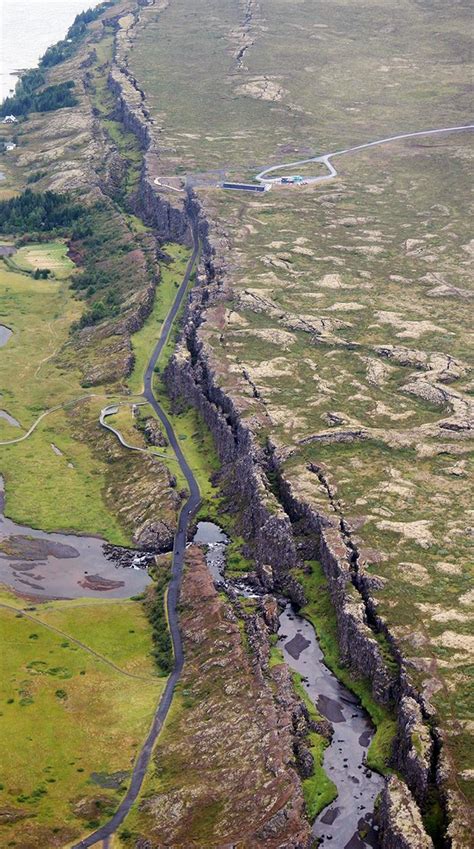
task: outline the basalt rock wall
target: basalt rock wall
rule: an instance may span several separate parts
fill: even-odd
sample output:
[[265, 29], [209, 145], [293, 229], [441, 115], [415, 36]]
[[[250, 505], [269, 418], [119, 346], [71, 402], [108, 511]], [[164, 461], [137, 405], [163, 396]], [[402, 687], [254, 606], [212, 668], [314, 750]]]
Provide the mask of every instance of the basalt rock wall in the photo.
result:
[[[354, 581], [346, 540], [336, 522], [320, 515], [294, 496], [279, 470], [279, 499], [270, 488], [266, 473], [275, 461], [257, 442], [232, 399], [219, 386], [212, 364], [212, 354], [199, 334], [206, 307], [227, 295], [223, 258], [213, 246], [213, 233], [196, 197], [190, 194], [177, 197], [160, 191], [155, 181], [159, 171], [159, 150], [152, 122], [144, 106], [143, 97], [124, 65], [114, 68], [109, 77], [109, 85], [116, 97], [118, 110], [125, 126], [137, 135], [145, 151], [137, 208], [144, 221], [154, 227], [161, 241], [171, 240], [191, 244], [193, 229], [199, 236], [203, 250], [197, 281], [187, 307], [181, 339], [166, 371], [165, 379], [172, 401], [178, 405], [184, 399], [197, 408], [213, 434], [223, 469], [222, 477], [237, 506], [239, 528], [246, 539], [257, 562], [262, 583], [269, 589], [284, 591], [298, 604], [305, 603], [301, 588], [291, 575], [291, 569], [300, 562], [293, 532], [294, 521], [303, 526], [324, 568], [336, 613], [342, 658], [354, 673], [370, 679], [375, 698], [385, 704], [403, 695], [407, 700], [414, 696], [415, 707], [407, 701], [399, 714], [397, 767], [404, 773], [409, 786], [388, 787], [381, 805], [381, 821], [383, 825], [383, 849], [431, 849], [432, 843], [424, 831], [418, 809], [410, 790], [421, 803], [426, 794], [434, 749], [427, 740], [421, 757], [416, 735], [424, 727], [419, 695], [412, 693], [402, 669], [398, 676], [388, 670], [368, 619], [377, 613], [367, 587]], [[412, 844], [393, 814], [403, 795], [403, 806], [413, 814], [417, 842]]]
[[425, 833], [419, 810], [405, 784], [393, 775], [382, 792], [378, 814], [380, 829], [380, 839], [381, 849], [433, 849], [432, 839]]
[[[403, 785], [404, 800], [417, 812], [417, 827], [420, 831], [420, 848], [427, 849], [432, 845], [424, 830], [417, 802], [423, 804], [432, 772], [432, 746], [419, 703], [412, 698], [413, 694], [401, 667], [398, 672], [388, 668], [369, 620], [373, 612], [355, 585], [349, 551], [338, 521], [316, 512], [293, 492], [291, 485], [277, 468], [279, 483], [278, 499], [268, 486], [267, 471], [276, 472], [275, 455], [259, 445], [240, 415], [235, 400], [226, 395], [218, 383], [212, 364], [212, 354], [199, 332], [207, 306], [213, 306], [227, 295], [223, 269], [209, 237], [209, 227], [195, 199], [190, 197], [186, 210], [201, 239], [203, 253], [198, 278], [187, 308], [181, 338], [165, 375], [168, 391], [176, 405], [185, 400], [197, 408], [213, 434], [223, 468], [223, 477], [239, 506], [241, 532], [251, 543], [263, 585], [270, 590], [284, 590], [297, 603], [304, 604], [304, 596], [300, 586], [291, 575], [292, 566], [301, 565], [293, 531], [294, 526], [311, 542], [302, 545], [313, 549], [324, 569], [337, 618], [339, 642], [342, 658], [353, 674], [370, 680], [375, 699], [384, 705], [393, 704], [405, 696], [407, 710], [400, 713], [397, 743], [397, 765], [408, 782]], [[406, 849], [405, 837], [398, 833], [389, 838], [393, 817], [388, 816], [390, 808], [386, 806], [386, 841], [386, 849]], [[422, 754], [418, 744], [416, 735], [421, 735], [424, 742]]]

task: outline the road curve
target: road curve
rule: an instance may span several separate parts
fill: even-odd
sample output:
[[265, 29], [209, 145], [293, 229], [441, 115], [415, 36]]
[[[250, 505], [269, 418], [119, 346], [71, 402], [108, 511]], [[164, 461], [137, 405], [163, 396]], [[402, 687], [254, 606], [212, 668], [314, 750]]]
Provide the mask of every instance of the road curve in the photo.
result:
[[288, 163], [284, 163], [266, 168], [256, 175], [255, 179], [259, 182], [265, 184], [270, 184], [279, 182], [282, 177], [267, 177], [267, 175], [273, 172], [296, 167], [314, 162], [324, 164], [330, 172], [326, 175], [305, 178], [306, 183], [314, 183], [323, 182], [331, 179], [337, 175], [337, 171], [330, 160], [335, 157], [395, 141], [417, 137], [427, 136], [458, 131], [473, 130], [474, 124], [460, 126], [426, 130], [402, 134], [397, 135], [358, 145], [350, 148], [339, 150], [314, 157]]
[[145, 373], [143, 397], [149, 402], [160, 419], [165, 429], [167, 437], [187, 482], [190, 494], [179, 515], [173, 550], [171, 578], [167, 595], [167, 610], [169, 627], [174, 651], [174, 666], [156, 710], [150, 730], [135, 763], [128, 791], [114, 815], [110, 820], [87, 837], [73, 845], [72, 849], [85, 849], [103, 841], [107, 844], [108, 839], [122, 823], [139, 794], [152, 753], [154, 745], [168, 713], [176, 685], [180, 677], [184, 663], [184, 656], [177, 609], [177, 605], [183, 569], [188, 527], [190, 519], [198, 508], [201, 498], [198, 484], [185, 458], [170, 422], [158, 402], [153, 391], [153, 380], [154, 368], [165, 345], [171, 328], [186, 294], [188, 285], [199, 251], [199, 241], [196, 227], [192, 226], [193, 251], [172, 308], [162, 327], [160, 336], [150, 359]]
[[107, 396], [99, 394], [90, 394], [88, 395], [84, 395], [72, 400], [64, 402], [43, 412], [36, 420], [27, 432], [21, 436], [8, 441], [0, 441], [0, 446], [5, 446], [22, 442], [23, 441], [30, 437], [42, 420], [47, 416], [62, 409], [66, 409], [67, 407], [86, 399], [97, 398], [103, 398]]
[[[155, 456], [171, 461], [175, 461], [176, 458], [157, 451], [150, 448], [146, 448], [135, 446], [127, 442], [119, 430], [106, 422], [106, 418], [117, 413], [119, 406], [123, 405], [124, 401], [119, 403], [108, 405], [102, 409], [99, 418], [99, 422], [102, 427], [115, 435], [122, 446], [130, 450], [139, 452], [150, 455]], [[126, 406], [130, 406], [132, 402], [126, 402]]]

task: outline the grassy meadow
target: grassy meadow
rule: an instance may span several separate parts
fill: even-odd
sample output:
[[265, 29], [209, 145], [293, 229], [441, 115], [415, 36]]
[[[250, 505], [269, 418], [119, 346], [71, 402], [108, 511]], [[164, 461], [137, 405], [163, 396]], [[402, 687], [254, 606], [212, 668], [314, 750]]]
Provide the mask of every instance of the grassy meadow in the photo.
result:
[[[66, 601], [29, 605], [4, 590], [0, 602], [0, 618], [4, 653], [1, 688], [1, 807], [5, 815], [0, 826], [2, 845], [23, 845], [40, 849], [45, 846], [63, 845], [93, 827], [114, 810], [124, 791], [137, 750], [147, 732], [164, 680], [159, 678], [151, 654], [151, 628], [140, 601]], [[23, 743], [12, 747], [12, 738]]]

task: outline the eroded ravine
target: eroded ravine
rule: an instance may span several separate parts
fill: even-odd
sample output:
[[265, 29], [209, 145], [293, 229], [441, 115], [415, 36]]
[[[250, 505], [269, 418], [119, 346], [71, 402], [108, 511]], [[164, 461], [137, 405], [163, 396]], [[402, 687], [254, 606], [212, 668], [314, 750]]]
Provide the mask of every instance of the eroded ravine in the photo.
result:
[[[288, 667], [303, 676], [307, 694], [321, 715], [327, 718], [334, 727], [334, 735], [324, 755], [324, 769], [337, 788], [338, 798], [317, 817], [313, 826], [313, 832], [321, 848], [360, 849], [378, 846], [377, 827], [373, 822], [374, 803], [384, 784], [384, 778], [366, 767], [366, 754], [374, 733], [374, 729], [367, 714], [356, 697], [345, 687], [327, 667], [313, 626], [288, 604], [279, 617], [278, 646]], [[193, 542], [206, 546], [206, 560], [215, 583], [224, 583], [225, 550], [228, 539], [219, 527], [211, 522], [199, 522]], [[233, 588], [245, 595], [253, 595], [256, 591], [238, 583]]]

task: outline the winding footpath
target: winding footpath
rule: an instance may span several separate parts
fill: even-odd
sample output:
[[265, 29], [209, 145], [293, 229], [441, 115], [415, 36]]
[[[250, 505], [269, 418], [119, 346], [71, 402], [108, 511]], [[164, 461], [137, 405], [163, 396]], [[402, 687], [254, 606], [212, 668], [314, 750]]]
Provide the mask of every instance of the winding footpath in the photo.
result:
[[165, 428], [167, 437], [186, 480], [190, 494], [179, 515], [173, 550], [171, 578], [167, 595], [167, 615], [174, 653], [174, 666], [157, 707], [150, 730], [135, 763], [128, 791], [114, 815], [107, 823], [79, 842], [73, 845], [72, 849], [85, 849], [103, 841], [103, 846], [108, 846], [108, 840], [124, 820], [138, 796], [143, 782], [156, 740], [162, 728], [170, 707], [176, 685], [180, 678], [184, 663], [184, 656], [177, 609], [178, 600], [183, 568], [188, 526], [191, 518], [199, 506], [201, 498], [198, 484], [180, 446], [171, 424], [153, 392], [153, 376], [155, 366], [167, 341], [171, 328], [185, 297], [191, 275], [199, 253], [199, 241], [196, 229], [193, 225], [193, 251], [172, 308], [163, 325], [159, 339], [155, 347], [145, 372], [143, 396], [153, 408]]
[[270, 177], [266, 176], [273, 172], [296, 167], [314, 162], [324, 164], [330, 172], [326, 175], [304, 178], [305, 183], [315, 183], [322, 182], [335, 178], [338, 173], [331, 161], [335, 156], [340, 156], [392, 142], [411, 138], [428, 136], [459, 131], [474, 130], [474, 124], [460, 126], [426, 130], [402, 134], [397, 135], [358, 145], [350, 148], [344, 149], [314, 157], [288, 163], [284, 163], [266, 168], [256, 175], [255, 179], [262, 184], [268, 184], [279, 183], [281, 180], [281, 176], [275, 177]]
[[79, 397], [55, 406], [45, 411], [39, 416], [26, 433], [19, 437], [10, 440], [0, 441], [0, 446], [5, 446], [19, 443], [29, 438], [36, 429], [37, 427], [45, 417], [53, 413], [73, 405], [83, 400], [94, 398], [103, 398], [107, 396], [97, 394], [91, 394], [85, 395]]
[[100, 414], [99, 421], [100, 425], [105, 429], [109, 431], [116, 436], [122, 446], [130, 450], [140, 452], [146, 454], [156, 456], [171, 461], [176, 461], [177, 458], [157, 451], [150, 448], [145, 448], [133, 445], [127, 441], [119, 430], [108, 423], [107, 424], [106, 417], [114, 415], [118, 412], [120, 406], [130, 406], [132, 402], [121, 402], [119, 403], [109, 405], [102, 409]]

